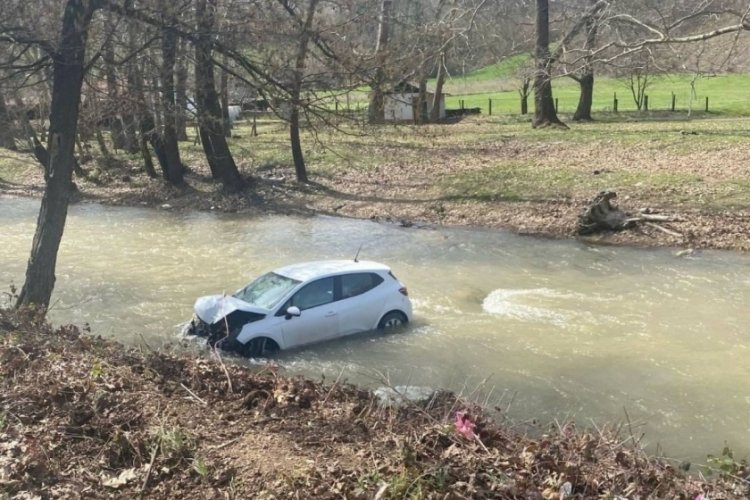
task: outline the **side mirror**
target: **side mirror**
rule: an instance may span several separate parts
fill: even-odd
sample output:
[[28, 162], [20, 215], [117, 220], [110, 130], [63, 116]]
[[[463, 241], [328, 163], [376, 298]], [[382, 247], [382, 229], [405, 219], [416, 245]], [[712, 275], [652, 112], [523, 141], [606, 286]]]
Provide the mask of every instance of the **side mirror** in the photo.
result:
[[297, 317], [301, 316], [301, 312], [299, 308], [296, 306], [290, 306], [286, 311], [286, 319], [290, 319], [293, 317]]

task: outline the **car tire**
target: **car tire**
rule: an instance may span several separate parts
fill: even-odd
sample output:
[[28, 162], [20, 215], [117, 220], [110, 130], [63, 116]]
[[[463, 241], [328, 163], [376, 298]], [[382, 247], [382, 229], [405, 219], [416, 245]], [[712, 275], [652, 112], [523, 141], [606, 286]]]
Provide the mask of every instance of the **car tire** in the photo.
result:
[[242, 354], [247, 357], [257, 358], [262, 357], [267, 357], [276, 353], [280, 349], [274, 340], [264, 337], [259, 337], [249, 340], [242, 348]]
[[378, 329], [383, 330], [396, 328], [402, 326], [408, 322], [407, 318], [402, 312], [398, 311], [392, 311], [383, 316], [378, 325]]

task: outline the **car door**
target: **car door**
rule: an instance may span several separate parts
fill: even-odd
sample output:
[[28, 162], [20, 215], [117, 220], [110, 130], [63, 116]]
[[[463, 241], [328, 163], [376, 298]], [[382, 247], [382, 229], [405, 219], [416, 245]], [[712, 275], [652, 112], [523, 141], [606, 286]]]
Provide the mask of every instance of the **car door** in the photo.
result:
[[336, 303], [339, 317], [339, 329], [340, 335], [347, 335], [372, 329], [377, 321], [383, 306], [383, 300], [373, 289], [383, 282], [383, 278], [374, 273], [353, 273], [340, 276], [341, 284], [341, 299]]
[[290, 347], [307, 344], [319, 341], [335, 336], [338, 330], [338, 316], [335, 307], [335, 282], [333, 276], [313, 281], [300, 289], [280, 310], [281, 315], [289, 306], [295, 306], [300, 309], [301, 315], [297, 317], [290, 317], [283, 322], [282, 329], [286, 346]]

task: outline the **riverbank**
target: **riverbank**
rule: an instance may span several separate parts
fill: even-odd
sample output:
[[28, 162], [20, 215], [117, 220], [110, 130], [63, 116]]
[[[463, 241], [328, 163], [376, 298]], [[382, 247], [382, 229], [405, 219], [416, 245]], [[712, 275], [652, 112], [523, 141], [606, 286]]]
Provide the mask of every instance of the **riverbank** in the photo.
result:
[[424, 403], [384, 409], [373, 394], [339, 381], [324, 384], [297, 377], [290, 378], [271, 365], [250, 370], [205, 354], [204, 358], [127, 348], [70, 326], [51, 328], [44, 321], [0, 310], [0, 498], [110, 497], [231, 498], [563, 498], [565, 491], [579, 498], [743, 498], [747, 490], [726, 476], [707, 481], [687, 477], [676, 467], [647, 456], [626, 429], [590, 433], [560, 424], [536, 439], [520, 433], [516, 429], [494, 423], [482, 410], [439, 391]]
[[[143, 174], [138, 158], [118, 153], [108, 160], [99, 157], [82, 165], [88, 175], [76, 180], [81, 199], [108, 204], [158, 207], [175, 210], [211, 210], [248, 213], [323, 214], [388, 221], [406, 225], [419, 224], [465, 225], [508, 229], [519, 233], [559, 237], [573, 237], [578, 217], [592, 197], [604, 188], [617, 191], [619, 207], [632, 214], [645, 209], [676, 219], [660, 225], [640, 225], [636, 229], [587, 237], [587, 241], [609, 244], [750, 250], [750, 188], [743, 168], [749, 161], [750, 119], [702, 117], [698, 119], [674, 119], [675, 115], [630, 118], [624, 113], [593, 124], [574, 124], [569, 131], [532, 130], [527, 123], [516, 118], [473, 117], [451, 125], [402, 126], [317, 132], [318, 143], [310, 141], [306, 154], [311, 184], [295, 183], [284, 123], [270, 120], [260, 123], [258, 137], [252, 137], [247, 124], [240, 123], [231, 142], [236, 161], [251, 185], [243, 194], [225, 196], [211, 178], [198, 146], [191, 142], [181, 143], [183, 161], [189, 168], [185, 186], [177, 188]], [[6, 152], [0, 162], [0, 193], [38, 197], [43, 189], [43, 178], [29, 155]]]

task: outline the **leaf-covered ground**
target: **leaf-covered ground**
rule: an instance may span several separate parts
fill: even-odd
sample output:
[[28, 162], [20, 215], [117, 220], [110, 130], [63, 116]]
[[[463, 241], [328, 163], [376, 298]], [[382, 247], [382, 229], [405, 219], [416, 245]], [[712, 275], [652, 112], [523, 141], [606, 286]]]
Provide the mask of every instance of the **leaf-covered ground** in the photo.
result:
[[711, 481], [686, 476], [671, 466], [645, 455], [629, 437], [605, 431], [585, 432], [561, 424], [533, 438], [491, 421], [482, 410], [457, 400], [453, 395], [437, 392], [425, 403], [384, 409], [372, 394], [340, 382], [326, 384], [286, 376], [273, 368], [246, 369], [210, 355], [199, 357], [131, 349], [66, 326], [54, 329], [42, 321], [0, 310], [0, 498], [343, 498], [366, 499], [427, 498], [434, 499], [493, 498], [557, 499], [568, 498], [642, 499], [649, 498], [744, 498], [748, 491], [744, 481], [723, 475]]
[[[183, 161], [190, 169], [185, 187], [175, 188], [143, 174], [139, 158], [121, 153], [107, 162], [99, 156], [83, 164], [88, 176], [76, 180], [82, 199], [108, 203], [183, 209], [310, 214], [321, 213], [398, 222], [481, 226], [510, 229], [522, 233], [567, 237], [573, 235], [578, 217], [589, 200], [604, 188], [617, 191], [620, 208], [633, 213], [646, 208], [678, 219], [657, 227], [642, 225], [634, 230], [596, 236], [595, 240], [608, 243], [750, 250], [750, 180], [747, 167], [750, 162], [750, 119], [702, 117], [688, 120], [681, 114], [606, 115], [592, 124], [572, 124], [569, 131], [531, 129], [528, 122], [518, 118], [472, 117], [458, 123], [418, 127], [406, 125], [366, 128], [342, 124], [341, 131], [321, 130], [304, 137], [305, 154], [312, 183], [306, 186], [295, 183], [285, 124], [272, 120], [259, 121], [259, 136], [252, 137], [247, 123], [240, 123], [230, 144], [236, 160], [251, 186], [241, 195], [224, 196], [211, 178], [199, 149], [193, 142], [181, 143]], [[27, 154], [7, 153], [0, 158], [0, 193], [39, 195], [43, 179]]]

